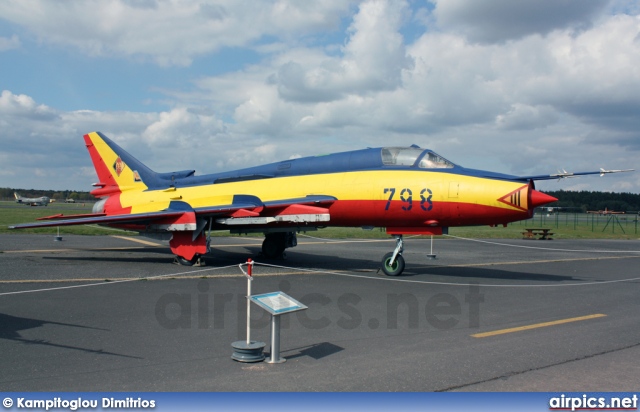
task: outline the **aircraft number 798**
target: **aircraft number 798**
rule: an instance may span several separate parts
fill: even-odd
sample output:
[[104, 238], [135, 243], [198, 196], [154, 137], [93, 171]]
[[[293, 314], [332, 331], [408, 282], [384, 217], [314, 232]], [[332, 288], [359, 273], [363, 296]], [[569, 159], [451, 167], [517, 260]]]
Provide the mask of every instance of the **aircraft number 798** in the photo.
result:
[[[423, 188], [420, 192], [420, 206], [422, 210], [427, 212], [431, 210], [433, 207], [432, 199], [433, 193], [429, 188]], [[407, 188], [403, 188], [400, 192], [399, 197], [404, 204], [401, 208], [406, 211], [410, 211], [413, 207], [413, 193], [411, 189]], [[394, 197], [396, 192], [396, 188], [384, 188], [384, 194], [390, 193], [385, 207], [385, 211], [389, 210], [389, 208]], [[428, 196], [425, 195], [428, 193]]]

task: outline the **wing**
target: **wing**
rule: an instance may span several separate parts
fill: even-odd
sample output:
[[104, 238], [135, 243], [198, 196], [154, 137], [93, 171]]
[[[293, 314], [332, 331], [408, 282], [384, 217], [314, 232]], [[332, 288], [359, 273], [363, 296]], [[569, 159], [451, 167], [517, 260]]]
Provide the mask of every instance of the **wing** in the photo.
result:
[[[217, 224], [230, 225], [264, 224], [274, 222], [299, 222], [328, 221], [329, 215], [327, 207], [335, 201], [335, 197], [320, 195], [313, 195], [300, 198], [286, 199], [263, 202], [256, 196], [246, 195], [235, 195], [231, 204], [196, 208], [192, 208], [188, 203], [181, 201], [172, 201], [167, 209], [157, 212], [133, 214], [109, 215], [103, 214], [57, 215], [41, 218], [39, 222], [11, 225], [9, 229], [21, 229], [45, 227], [96, 224], [140, 225], [158, 224], [170, 226], [180, 224], [182, 228], [168, 228], [168, 230], [195, 230], [195, 226], [190, 227], [191, 224], [195, 225], [196, 218], [216, 218]], [[313, 220], [314, 215], [320, 215]]]
[[91, 224], [115, 224], [138, 223], [142, 223], [164, 218], [176, 217], [181, 215], [185, 212], [169, 211], [158, 212], [139, 214], [133, 214], [113, 215], [109, 216], [102, 214], [68, 215], [69, 216], [57, 215], [41, 218], [39, 222], [11, 225], [8, 229], [21, 229], [45, 227], [60, 226], [82, 225]]

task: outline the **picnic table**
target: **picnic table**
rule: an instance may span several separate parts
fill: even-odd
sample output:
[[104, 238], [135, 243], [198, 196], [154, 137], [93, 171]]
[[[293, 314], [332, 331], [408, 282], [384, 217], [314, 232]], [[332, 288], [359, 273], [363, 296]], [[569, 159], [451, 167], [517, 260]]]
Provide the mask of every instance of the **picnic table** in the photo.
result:
[[548, 240], [552, 240], [551, 236], [555, 234], [550, 229], [546, 228], [525, 228], [523, 233], [522, 231], [523, 239], [529, 239]]

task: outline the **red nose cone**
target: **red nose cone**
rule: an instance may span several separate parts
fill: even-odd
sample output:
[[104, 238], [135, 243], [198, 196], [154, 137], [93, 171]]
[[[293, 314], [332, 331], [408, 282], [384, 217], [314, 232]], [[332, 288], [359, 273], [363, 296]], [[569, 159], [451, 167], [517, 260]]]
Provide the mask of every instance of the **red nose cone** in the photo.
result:
[[546, 204], [558, 201], [558, 199], [556, 198], [536, 190], [531, 190], [530, 195], [531, 195], [530, 206], [532, 208], [538, 207]]

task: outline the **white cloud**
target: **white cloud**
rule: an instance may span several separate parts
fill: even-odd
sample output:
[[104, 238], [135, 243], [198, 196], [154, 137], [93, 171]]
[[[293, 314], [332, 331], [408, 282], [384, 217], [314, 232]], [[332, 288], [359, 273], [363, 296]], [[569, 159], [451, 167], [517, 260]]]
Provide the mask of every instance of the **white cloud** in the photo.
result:
[[552, 107], [548, 106], [532, 106], [519, 103], [515, 103], [507, 113], [498, 115], [496, 121], [498, 128], [508, 130], [513, 130], [534, 129], [547, 127], [558, 121], [558, 115]]
[[18, 36], [17, 35], [13, 35], [9, 38], [4, 37], [0, 37], [0, 52], [16, 49], [19, 49], [21, 46], [21, 42]]
[[56, 116], [56, 112], [52, 109], [42, 104], [38, 105], [31, 97], [23, 94], [16, 95], [7, 90], [3, 90], [0, 96], [0, 115], [3, 120], [8, 121], [18, 118], [27, 118], [31, 120], [48, 120]]
[[402, 37], [398, 31], [402, 23], [403, 16], [407, 9], [405, 1], [389, 2], [378, 0], [369, 0], [361, 4], [348, 31], [349, 37], [340, 57], [332, 57], [315, 53], [298, 52], [280, 56], [278, 60], [282, 62], [278, 68], [277, 75], [270, 80], [277, 85], [280, 96], [286, 100], [305, 103], [338, 100], [350, 94], [367, 94], [385, 90], [393, 90], [401, 86], [402, 72], [412, 66], [412, 60], [406, 53]]
[[47, 0], [7, 0], [0, 3], [0, 15], [6, 20], [25, 27], [37, 36], [42, 43], [74, 47], [92, 56], [136, 56], [149, 57], [162, 65], [189, 65], [195, 57], [214, 52], [226, 47], [244, 47], [270, 36], [275, 37], [294, 38], [322, 30], [335, 29], [349, 9], [349, 2], [334, 0], [318, 2], [292, 2], [283, 0], [270, 2], [227, 0], [194, 2], [186, 0], [153, 1], [95, 0], [76, 2], [51, 2]]
[[[212, 76], [197, 75], [190, 90], [161, 90], [173, 103], [168, 110], [144, 113], [121, 111], [60, 111], [35, 102], [31, 97], [6, 91], [0, 97], [0, 122], [6, 132], [0, 135], [4, 153], [11, 150], [37, 165], [52, 160], [62, 172], [51, 171], [63, 183], [63, 174], [73, 175], [78, 188], [84, 188], [87, 161], [80, 136], [93, 129], [104, 132], [153, 169], [162, 171], [194, 168], [200, 173], [239, 168], [288, 158], [381, 145], [417, 144], [434, 149], [463, 166], [517, 174], [544, 174], [563, 168], [572, 171], [636, 167], [640, 146], [638, 129], [640, 106], [640, 29], [639, 16], [631, 14], [605, 15], [603, 10], [623, 10], [623, 1], [607, 8], [597, 1], [578, 10], [574, 1], [540, 5], [490, 0], [479, 16], [495, 11], [497, 17], [473, 17], [479, 6], [476, 2], [438, 2], [433, 14], [422, 19], [438, 25], [439, 31], [429, 27], [408, 42], [401, 34], [412, 17], [412, 3], [376, 0], [363, 1], [353, 10], [345, 3], [278, 2], [254, 4], [242, 13], [234, 2], [207, 2], [204, 6], [178, 1], [111, 1], [81, 3], [24, 3], [37, 6], [33, 16], [20, 13], [22, 2], [0, 4], [0, 12], [33, 31], [45, 43], [71, 45], [102, 56], [146, 56], [166, 64], [186, 64], [196, 56], [210, 54], [222, 46], [263, 44], [264, 59], [240, 70]], [[354, 12], [343, 37], [328, 44], [300, 41], [305, 35], [320, 30], [333, 30], [346, 12]], [[584, 181], [592, 189], [612, 187], [640, 192], [638, 178], [609, 177]], [[492, 27], [493, 21], [509, 16], [524, 27]], [[41, 13], [64, 14], [58, 22], [42, 22]], [[82, 20], [76, 28], [63, 28], [72, 20]], [[23, 136], [32, 136], [32, 145], [19, 141]], [[545, 13], [559, 14], [548, 22]], [[527, 12], [534, 22], [522, 22]], [[227, 19], [240, 25], [227, 28]], [[18, 165], [10, 169], [28, 173]], [[99, 22], [90, 31], [88, 22]]]

